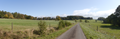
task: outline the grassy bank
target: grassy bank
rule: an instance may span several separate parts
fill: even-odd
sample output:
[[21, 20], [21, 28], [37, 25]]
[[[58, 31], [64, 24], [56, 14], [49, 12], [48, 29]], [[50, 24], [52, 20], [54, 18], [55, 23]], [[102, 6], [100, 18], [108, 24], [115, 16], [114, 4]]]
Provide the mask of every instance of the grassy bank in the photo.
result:
[[[11, 30], [11, 23], [13, 23], [13, 30], [15, 31], [29, 29], [38, 29], [38, 22], [41, 20], [31, 20], [19, 19], [0, 19], [0, 29], [5, 30], [3, 31], [7, 31]], [[60, 21], [50, 20], [42, 20], [45, 21], [47, 24], [48, 26], [50, 24], [51, 27], [57, 27], [58, 26], [58, 22]], [[74, 21], [68, 20], [66, 20], [72, 23], [74, 23]]]
[[[110, 25], [112, 24], [103, 24], [102, 21], [99, 21], [95, 22], [95, 20], [89, 20], [89, 23], [85, 23], [84, 21], [80, 23], [81, 27], [83, 30], [85, 34], [88, 39], [120, 39], [120, 32], [119, 34], [120, 30], [120, 27], [112, 26]], [[97, 29], [97, 25], [98, 27], [98, 32]]]
[[73, 25], [66, 27], [60, 30], [54, 31], [56, 32], [50, 33], [51, 34], [44, 36], [46, 37], [40, 37], [36, 39], [54, 39], [62, 34], [75, 25], [74, 23]]
[[[68, 27], [66, 27], [60, 30], [57, 30], [56, 27], [58, 27], [58, 22], [60, 21], [50, 20], [43, 20], [41, 21], [45, 21], [47, 25], [47, 28], [45, 36], [40, 35], [36, 35], [34, 32], [36, 31], [34, 30], [38, 30], [38, 22], [41, 20], [32, 20], [18, 19], [0, 19], [0, 39], [4, 39], [9, 38], [7, 39], [13, 38], [17, 39], [18, 38], [23, 39], [23, 38], [27, 39], [32, 38], [30, 39], [34, 38], [47, 39], [52, 39], [53, 37], [53, 39], [60, 35], [66, 31], [73, 26], [74, 25], [72, 25]], [[65, 20], [67, 21], [73, 23], [71, 24], [76, 23], [72, 20]], [[13, 22], [13, 33], [11, 30], [11, 25]], [[49, 25], [50, 25], [50, 26], [49, 27]], [[51, 29], [51, 30], [50, 31], [50, 29]]]

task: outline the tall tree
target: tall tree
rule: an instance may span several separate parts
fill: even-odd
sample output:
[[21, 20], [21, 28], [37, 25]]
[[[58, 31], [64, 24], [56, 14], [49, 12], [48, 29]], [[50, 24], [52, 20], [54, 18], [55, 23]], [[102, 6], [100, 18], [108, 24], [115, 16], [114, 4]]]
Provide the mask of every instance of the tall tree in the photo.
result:
[[60, 16], [56, 16], [56, 20], [61, 20]]
[[17, 18], [18, 15], [17, 12], [14, 12], [13, 14], [14, 18]]
[[32, 18], [35, 20], [37, 20], [37, 17]]
[[12, 14], [9, 12], [8, 13], [8, 18], [14, 18]]
[[22, 17], [19, 18], [24, 19], [25, 19], [24, 15], [23, 14], [19, 15]]
[[104, 23], [110, 23], [115, 26], [120, 26], [120, 5], [119, 5], [114, 13], [107, 17], [104, 21]]
[[105, 18], [103, 17], [99, 17], [98, 20], [105, 20]]
[[4, 18], [8, 18], [8, 15], [6, 14], [5, 13]]

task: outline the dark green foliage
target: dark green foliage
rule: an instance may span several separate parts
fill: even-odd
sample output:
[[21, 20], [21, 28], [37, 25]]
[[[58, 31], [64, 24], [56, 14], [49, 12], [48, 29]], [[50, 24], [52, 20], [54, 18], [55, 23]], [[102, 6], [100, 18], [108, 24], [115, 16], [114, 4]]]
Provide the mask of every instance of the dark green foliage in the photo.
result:
[[39, 29], [38, 32], [39, 30], [38, 34], [41, 35], [45, 35], [46, 28], [47, 26], [46, 27], [46, 22], [42, 21], [41, 20], [38, 24]]
[[39, 35], [40, 35], [40, 34], [38, 30], [34, 30], [33, 33]]
[[67, 16], [68, 21], [69, 20], [73, 20], [78, 19], [76, 20], [81, 19], [94, 19], [92, 17], [88, 17], [78, 16]]
[[26, 19], [31, 19], [31, 16], [26, 16]]
[[68, 19], [71, 20], [80, 19], [85, 17], [82, 16], [67, 16]]
[[[41, 18], [40, 19], [29, 15], [23, 14], [21, 14], [17, 12], [11, 12], [13, 13], [5, 11], [1, 10], [3, 11], [0, 11], [0, 18], [10, 18], [21, 19], [32, 19], [37, 20], [35, 19], [40, 20], [73, 20], [78, 19], [76, 20], [81, 19], [92, 19], [92, 17], [88, 17], [78, 16], [70, 16], [64, 17], [56, 16], [56, 18], [49, 17], [45, 17]], [[5, 15], [6, 13], [7, 15]], [[6, 16], [8, 15], [8, 17]], [[10, 14], [8, 14], [8, 13], [9, 13]], [[9, 17], [9, 15], [10, 15], [10, 16]]]
[[3, 18], [5, 14], [3, 11], [0, 11], [0, 18]]
[[61, 29], [68, 26], [72, 25], [72, 23], [65, 21], [62, 20], [59, 22], [58, 29]]
[[82, 22], [82, 19], [80, 19], [80, 22]]
[[76, 22], [77, 22], [76, 18], [75, 21]]
[[61, 20], [60, 16], [56, 16], [56, 20]]
[[85, 19], [85, 23], [88, 23], [90, 21], [86, 20]]
[[97, 20], [94, 21], [97, 22]]
[[17, 18], [18, 14], [16, 11], [14, 14], [13, 12], [13, 17], [16, 18]]
[[72, 25], [72, 23], [65, 21], [65, 25], [68, 26]]
[[116, 12], [107, 17], [103, 22], [104, 23], [109, 23], [115, 26], [120, 26], [120, 6], [118, 6], [118, 9], [117, 7]]
[[37, 20], [37, 17], [32, 18], [35, 20]]
[[65, 22], [62, 20], [59, 22], [58, 29], [61, 29], [65, 27]]
[[103, 17], [99, 17], [98, 20], [105, 20], [105, 18]]
[[50, 32], [54, 32], [55, 30], [54, 29], [50, 29]]

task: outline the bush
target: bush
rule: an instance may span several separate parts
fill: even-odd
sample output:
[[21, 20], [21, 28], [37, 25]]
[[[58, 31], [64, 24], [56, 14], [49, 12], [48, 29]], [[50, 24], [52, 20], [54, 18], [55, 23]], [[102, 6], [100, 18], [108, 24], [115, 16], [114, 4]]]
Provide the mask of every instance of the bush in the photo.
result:
[[94, 21], [97, 22], [97, 20]]
[[58, 25], [58, 29], [61, 29], [65, 27], [65, 24], [63, 20], [61, 20]]
[[85, 23], [88, 23], [90, 21], [85, 20]]
[[61, 29], [68, 26], [72, 25], [72, 23], [65, 21], [62, 20], [59, 22], [58, 29]]
[[54, 32], [55, 30], [54, 29], [50, 29], [50, 32]]
[[80, 21], [81, 22], [82, 22], [81, 18]]
[[75, 21], [76, 22], [77, 22], [76, 18]]
[[39, 35], [40, 35], [40, 34], [38, 30], [34, 30], [33, 33]]
[[38, 29], [39, 33], [37, 34], [41, 35], [45, 35], [46, 28], [47, 26], [46, 27], [46, 22], [42, 21], [41, 20], [38, 24], [39, 30]]
[[65, 25], [68, 26], [72, 25], [72, 23], [65, 21]]

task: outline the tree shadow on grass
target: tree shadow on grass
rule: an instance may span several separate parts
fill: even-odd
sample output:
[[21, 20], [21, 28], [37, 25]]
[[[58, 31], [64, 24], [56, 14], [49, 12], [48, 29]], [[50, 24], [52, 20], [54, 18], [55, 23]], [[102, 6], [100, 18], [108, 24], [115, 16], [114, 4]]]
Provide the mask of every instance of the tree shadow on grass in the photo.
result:
[[101, 25], [101, 28], [106, 28], [115, 29], [120, 30], [120, 27], [116, 26], [108, 25]]

